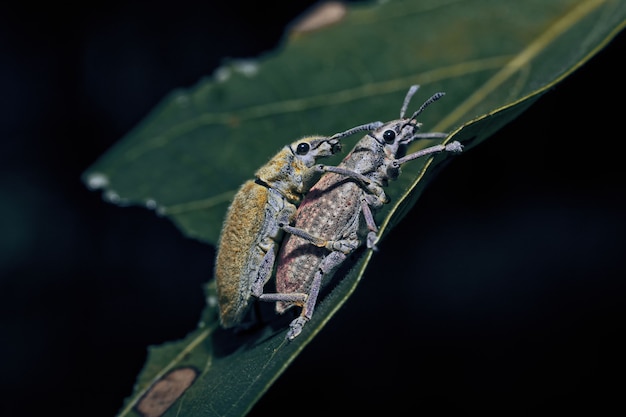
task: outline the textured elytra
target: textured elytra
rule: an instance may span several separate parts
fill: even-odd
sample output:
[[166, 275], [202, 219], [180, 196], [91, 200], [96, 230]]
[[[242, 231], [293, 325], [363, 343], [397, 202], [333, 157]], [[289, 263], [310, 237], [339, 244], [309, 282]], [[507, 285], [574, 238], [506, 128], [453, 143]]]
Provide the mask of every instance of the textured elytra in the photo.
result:
[[[262, 258], [264, 254], [258, 242], [262, 227], [266, 222], [265, 208], [268, 200], [267, 188], [248, 180], [240, 189], [233, 200], [226, 217], [221, 235], [216, 261], [215, 272], [218, 282], [218, 301], [221, 311], [221, 319], [224, 327], [230, 327], [237, 323], [247, 306], [247, 298], [243, 295], [250, 291], [245, 289], [246, 283], [238, 279], [242, 275], [248, 275], [254, 271], [255, 259]], [[237, 277], [237, 279], [229, 279], [229, 277]]]
[[[360, 217], [359, 202], [354, 200], [354, 196], [359, 194], [361, 190], [360, 186], [351, 179], [339, 174], [329, 173], [323, 177], [309, 193], [301, 205], [295, 227], [302, 228], [317, 237], [327, 240], [335, 240], [339, 237], [352, 240], [355, 246], [365, 237], [366, 231], [359, 227]], [[308, 293], [310, 289], [311, 279], [302, 279], [302, 277], [313, 277], [319, 268], [321, 261], [330, 252], [325, 248], [312, 246], [308, 241], [296, 236], [290, 236], [285, 240], [278, 259], [277, 274], [277, 293]], [[295, 304], [278, 301], [276, 308], [277, 313], [282, 313]]]

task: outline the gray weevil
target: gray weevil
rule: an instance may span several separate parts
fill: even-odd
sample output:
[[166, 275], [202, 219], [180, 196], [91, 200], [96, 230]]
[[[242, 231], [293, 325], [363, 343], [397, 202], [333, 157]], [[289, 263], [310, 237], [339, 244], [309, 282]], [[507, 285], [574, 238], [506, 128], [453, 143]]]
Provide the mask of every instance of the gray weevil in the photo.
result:
[[422, 138], [446, 138], [446, 133], [416, 133], [421, 125], [415, 118], [431, 103], [442, 97], [444, 93], [437, 93], [428, 100], [409, 118], [405, 118], [406, 109], [418, 86], [412, 86], [407, 93], [398, 119], [389, 122], [364, 136], [337, 167], [324, 167], [322, 171], [331, 172], [324, 176], [310, 189], [297, 211], [295, 227], [284, 225], [284, 230], [288, 232], [280, 249], [276, 263], [276, 294], [262, 294], [259, 299], [276, 303], [276, 312], [281, 313], [294, 306], [302, 306], [301, 315], [291, 322], [287, 337], [291, 341], [301, 332], [304, 325], [312, 316], [320, 288], [328, 282], [336, 270], [346, 259], [348, 254], [365, 243], [368, 248], [376, 249], [378, 227], [375, 223], [373, 213], [389, 200], [382, 188], [388, 186], [388, 180], [398, 178], [401, 164], [417, 158], [441, 152], [461, 152], [462, 146], [459, 142], [429, 147], [397, 159], [398, 151], [414, 140]]
[[254, 296], [258, 296], [271, 275], [278, 247], [283, 236], [283, 231], [280, 225], [288, 225], [293, 222], [297, 204], [302, 200], [302, 196], [321, 176], [323, 169], [315, 165], [317, 158], [328, 157], [341, 149], [339, 140], [360, 131], [372, 130], [382, 125], [379, 121], [355, 127], [329, 137], [315, 136], [305, 137], [284, 147], [265, 165], [256, 172], [255, 179], [244, 183], [235, 196], [228, 210], [220, 236], [215, 264], [220, 320], [223, 327], [230, 328], [241, 324], [252, 301]]

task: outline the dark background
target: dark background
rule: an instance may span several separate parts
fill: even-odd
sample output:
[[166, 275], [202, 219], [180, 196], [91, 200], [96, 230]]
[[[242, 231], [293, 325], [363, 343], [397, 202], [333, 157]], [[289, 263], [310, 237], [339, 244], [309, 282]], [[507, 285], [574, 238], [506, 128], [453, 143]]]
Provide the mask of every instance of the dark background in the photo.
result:
[[[553, 411], [600, 411], [614, 405], [623, 410], [622, 345], [626, 267], [624, 256], [626, 237], [624, 172], [623, 67], [619, 64], [626, 42], [623, 33], [595, 58], [486, 143], [455, 159], [435, 180], [410, 215], [383, 242], [355, 295], [252, 410], [251, 416], [294, 411], [303, 416], [349, 409], [353, 412], [411, 410], [411, 414], [456, 411], [496, 412], [507, 415]], [[103, 202], [99, 194], [87, 191], [78, 177], [92, 162], [131, 129], [173, 88], [191, 86], [214, 70], [224, 57], [254, 57], [279, 45], [284, 25], [314, 2], [286, 2], [268, 12], [262, 2], [232, 2], [228, 4], [180, 0], [172, 3], [94, 1], [60, 10], [56, 3], [25, 2], [0, 9], [0, 416], [49, 415], [112, 416], [119, 410], [145, 360], [146, 346], [180, 338], [195, 327], [203, 304], [202, 284], [211, 276], [214, 248], [184, 238], [171, 223], [142, 208], [119, 208]], [[413, 276], [410, 269], [417, 264], [424, 275]]]

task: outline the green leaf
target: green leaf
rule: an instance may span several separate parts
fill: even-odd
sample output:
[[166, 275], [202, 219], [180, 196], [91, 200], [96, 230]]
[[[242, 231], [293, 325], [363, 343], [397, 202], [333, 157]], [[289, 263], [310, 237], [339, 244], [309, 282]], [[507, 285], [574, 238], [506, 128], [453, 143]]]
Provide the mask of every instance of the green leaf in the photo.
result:
[[[396, 118], [405, 93], [411, 83], [423, 85], [412, 106], [439, 90], [448, 93], [421, 116], [425, 131], [451, 131], [448, 141], [460, 140], [469, 151], [517, 116], [606, 45], [625, 26], [626, 2], [618, 0], [436, 1], [405, 0], [351, 7], [343, 21], [315, 32], [289, 36], [276, 52], [249, 62], [230, 62], [212, 77], [187, 90], [172, 92], [142, 123], [88, 169], [83, 178], [90, 188], [103, 190], [105, 199], [121, 205], [144, 205], [171, 219], [186, 235], [215, 245], [225, 211], [237, 187], [285, 144], [307, 134], [331, 134], [362, 123]], [[218, 328], [212, 280], [207, 289], [208, 302], [198, 329], [182, 340], [151, 348], [148, 360], [121, 415], [176, 415], [244, 415], [354, 291], [372, 254], [361, 248], [334, 288], [322, 299], [300, 337], [289, 343], [284, 340], [287, 317], [279, 317], [260, 329], [236, 334]], [[393, 202], [380, 212], [377, 219], [384, 234], [407, 213], [431, 178], [450, 156], [407, 163], [401, 178], [388, 188]], [[160, 390], [166, 382], [171, 389], [169, 397]], [[425, 140], [410, 150], [433, 144]]]

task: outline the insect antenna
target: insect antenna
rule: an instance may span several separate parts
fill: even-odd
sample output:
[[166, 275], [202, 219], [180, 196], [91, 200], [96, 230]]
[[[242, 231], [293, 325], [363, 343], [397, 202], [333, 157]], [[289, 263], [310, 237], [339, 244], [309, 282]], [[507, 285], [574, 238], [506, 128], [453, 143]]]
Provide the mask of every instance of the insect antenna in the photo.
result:
[[421, 107], [411, 116], [410, 120], [414, 119], [422, 113], [426, 107], [427, 107], [431, 104], [445, 95], [445, 93], [443, 92], [440, 92], [436, 93], [423, 103]]
[[379, 121], [375, 122], [369, 123], [354, 127], [341, 133], [337, 133], [331, 136], [330, 139], [338, 139], [346, 137], [358, 132], [363, 131], [371, 131], [376, 129], [383, 125], [383, 123]]
[[411, 100], [414, 94], [416, 93], [420, 86], [418, 85], [412, 85], [409, 89], [405, 97], [400, 113], [400, 119], [404, 118], [406, 111]]

